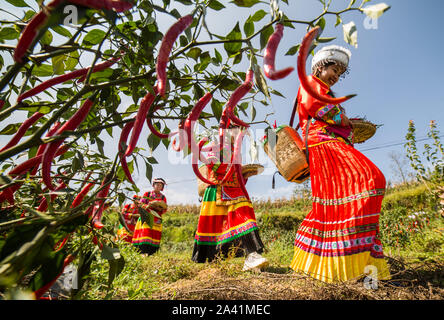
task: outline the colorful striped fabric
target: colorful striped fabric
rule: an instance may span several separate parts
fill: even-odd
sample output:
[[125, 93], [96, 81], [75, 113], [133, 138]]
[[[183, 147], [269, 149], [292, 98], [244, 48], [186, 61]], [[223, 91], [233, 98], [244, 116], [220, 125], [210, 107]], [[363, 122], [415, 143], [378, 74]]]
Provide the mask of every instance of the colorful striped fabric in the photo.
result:
[[343, 281], [361, 277], [370, 266], [374, 266], [373, 270], [377, 270], [379, 280], [384, 279], [389, 279], [390, 275], [379, 238], [379, 218], [386, 182], [383, 174], [368, 158], [352, 147], [342, 142], [337, 141], [330, 143], [322, 144], [309, 148], [309, 154], [313, 205], [312, 210], [301, 223], [294, 242], [294, 255], [290, 267], [296, 271], [302, 272], [320, 280], [327, 282]]
[[[203, 198], [197, 230], [195, 234], [195, 241], [192, 260], [198, 262], [212, 261], [219, 254], [226, 257], [233, 247], [237, 247], [241, 249], [236, 251], [236, 256], [241, 256], [255, 251], [262, 252], [264, 246], [259, 236], [257, 224], [254, 211], [251, 202], [245, 198], [241, 201], [231, 201], [231, 197], [222, 201], [222, 186], [209, 186], [205, 191]], [[234, 189], [241, 189], [232, 187], [229, 193], [238, 195], [238, 192], [234, 192]]]
[[[152, 254], [156, 252], [160, 247], [162, 232], [162, 219], [154, 216], [154, 222], [151, 228], [146, 222], [142, 222], [142, 217], [139, 217], [136, 224], [132, 241], [132, 244], [136, 246], [140, 251], [141, 253]], [[166, 204], [166, 197], [161, 193], [157, 194], [153, 191], [151, 192], [146, 192], [143, 196], [141, 200], [141, 206], [147, 205], [153, 201], [164, 201]], [[160, 215], [163, 215], [166, 211], [166, 209], [160, 212], [156, 212]]]

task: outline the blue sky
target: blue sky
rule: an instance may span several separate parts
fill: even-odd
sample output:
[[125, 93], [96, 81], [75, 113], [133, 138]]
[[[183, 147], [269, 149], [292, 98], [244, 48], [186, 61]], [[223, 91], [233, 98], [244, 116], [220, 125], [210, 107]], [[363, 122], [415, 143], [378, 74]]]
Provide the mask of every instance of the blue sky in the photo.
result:
[[[414, 1], [392, 0], [379, 1], [375, 0], [368, 4], [386, 3], [392, 7], [378, 19], [376, 29], [366, 29], [364, 25], [365, 15], [356, 12], [342, 14], [343, 23], [354, 21], [358, 31], [358, 48], [353, 47], [344, 42], [341, 25], [335, 28], [335, 16], [327, 16], [327, 26], [322, 37], [338, 37], [329, 44], [341, 45], [351, 50], [350, 74], [332, 88], [339, 96], [355, 92], [358, 96], [343, 104], [349, 116], [364, 116], [374, 123], [382, 125], [373, 138], [364, 143], [356, 146], [382, 170], [388, 180], [394, 180], [392, 162], [388, 156], [390, 151], [404, 153], [403, 145], [364, 151], [391, 143], [402, 142], [406, 134], [409, 120], [415, 120], [418, 138], [426, 136], [430, 120], [436, 120], [441, 134], [444, 134], [444, 90], [442, 90], [444, 70], [443, 54], [444, 48], [441, 22], [444, 3], [438, 0]], [[168, 158], [176, 155], [167, 152], [163, 146], [159, 146], [153, 154], [159, 162], [154, 168], [154, 176], [164, 178], [168, 184], [165, 193], [169, 203], [198, 203], [196, 179], [190, 164], [173, 164]], [[271, 106], [254, 105], [258, 110], [257, 119], [267, 113], [274, 112], [268, 119], [279, 124], [288, 124], [293, 100], [296, 94], [299, 83], [296, 70], [286, 78], [278, 81], [268, 81], [269, 85], [283, 94], [287, 98], [273, 97]], [[246, 187], [253, 198], [259, 199], [291, 197], [296, 184], [287, 182], [279, 176], [276, 181], [276, 189], [271, 190], [271, 175], [276, 169], [260, 149], [260, 161], [267, 169], [262, 175], [251, 178]], [[226, 34], [233, 28], [237, 21], [244, 21], [246, 17], [261, 8], [268, 11], [268, 6], [239, 9], [226, 1], [222, 1], [228, 9], [217, 13], [209, 11], [208, 25], [211, 30], [219, 34]], [[285, 29], [277, 54], [277, 69], [296, 64], [296, 56], [283, 56], [288, 49], [301, 41], [306, 29], [305, 25], [296, 25], [296, 29]], [[310, 19], [318, 15], [321, 10], [321, 6], [318, 0], [290, 0], [291, 7], [280, 1], [281, 10], [288, 16], [295, 19]], [[142, 171], [133, 175], [140, 189], [144, 191], [150, 188], [141, 164]], [[159, 15], [159, 25], [164, 32], [173, 21], [170, 17]], [[332, 11], [340, 10], [348, 6], [349, 0], [333, 0]], [[147, 149], [146, 138], [149, 130], [145, 127], [138, 145]], [[111, 155], [115, 150], [115, 144], [110, 143], [105, 150]], [[235, 67], [240, 71], [245, 71], [247, 66], [243, 63]], [[264, 129], [264, 123], [252, 127], [253, 131]], [[118, 139], [119, 132], [114, 129], [114, 138]]]

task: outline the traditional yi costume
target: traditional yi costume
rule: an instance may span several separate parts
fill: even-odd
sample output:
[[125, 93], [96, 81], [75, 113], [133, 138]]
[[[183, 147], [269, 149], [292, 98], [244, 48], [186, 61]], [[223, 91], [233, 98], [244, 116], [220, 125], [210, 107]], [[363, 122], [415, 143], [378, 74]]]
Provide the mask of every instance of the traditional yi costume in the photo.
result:
[[[211, 262], [218, 256], [225, 258], [231, 253], [237, 257], [246, 255], [244, 269], [247, 270], [256, 267], [263, 267], [268, 263], [266, 259], [259, 254], [263, 252], [264, 246], [260, 238], [256, 219], [252, 204], [247, 195], [241, 190], [238, 179], [235, 171], [224, 184], [220, 184], [227, 171], [228, 164], [218, 161], [214, 161], [213, 163], [205, 165], [206, 169], [206, 177], [217, 185], [208, 186], [205, 190], [203, 197], [197, 229], [194, 239], [194, 247], [192, 255], [192, 260], [196, 262], [201, 263], [208, 261]], [[213, 160], [218, 159], [213, 156]]]
[[[151, 255], [159, 250], [161, 241], [162, 231], [162, 218], [154, 216], [153, 226], [151, 227], [144, 220], [141, 213], [136, 224], [133, 237], [132, 242], [140, 251], [142, 253]], [[146, 210], [147, 209], [154, 210], [161, 217], [167, 210], [166, 205], [167, 201], [165, 196], [160, 192], [158, 193], [153, 190], [144, 193], [139, 204], [139, 206]], [[151, 208], [150, 204], [160, 201], [165, 203], [165, 209]], [[158, 182], [165, 185], [165, 181], [160, 178], [153, 179], [153, 185]]]
[[[386, 279], [390, 277], [379, 237], [379, 217], [386, 184], [385, 176], [367, 157], [353, 147], [353, 133], [351, 127], [339, 126], [346, 111], [339, 105], [326, 104], [310, 96], [301, 85], [297, 93], [298, 109], [301, 129], [304, 137], [308, 126], [308, 142], [312, 197], [312, 209], [305, 218], [298, 229], [294, 243], [294, 254], [291, 264], [291, 268], [326, 282], [343, 281], [359, 277], [368, 272], [377, 270], [377, 279]], [[313, 58], [312, 67], [313, 72], [318, 65], [327, 61], [332, 61], [347, 68], [350, 54], [349, 50], [336, 46], [329, 46], [320, 50]], [[317, 77], [312, 75], [310, 81], [313, 88], [323, 95], [331, 94], [329, 86]]]

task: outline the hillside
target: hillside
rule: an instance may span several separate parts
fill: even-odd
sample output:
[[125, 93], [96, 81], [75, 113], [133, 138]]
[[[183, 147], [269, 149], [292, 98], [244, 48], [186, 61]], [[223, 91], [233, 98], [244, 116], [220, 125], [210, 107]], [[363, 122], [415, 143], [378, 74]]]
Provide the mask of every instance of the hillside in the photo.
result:
[[436, 197], [429, 195], [424, 187], [420, 185], [399, 187], [388, 191], [384, 201], [381, 219], [381, 230], [384, 249], [394, 279], [383, 283], [379, 280], [377, 289], [366, 289], [362, 280], [355, 280], [337, 284], [325, 284], [304, 275], [294, 273], [289, 267], [293, 252], [293, 244], [294, 236], [299, 224], [310, 208], [310, 201], [306, 199], [297, 199], [255, 203], [255, 209], [262, 239], [266, 247], [265, 255], [270, 261], [270, 265], [262, 272], [242, 272], [243, 258], [231, 258], [210, 263], [196, 264], [190, 260], [193, 244], [193, 238], [198, 218], [198, 206], [172, 206], [164, 219], [162, 244], [159, 252], [149, 257], [144, 257], [136, 253], [133, 247], [124, 243], [119, 244], [126, 262], [123, 271], [114, 281], [110, 289], [107, 284], [108, 264], [103, 260], [99, 259], [93, 262], [91, 275], [84, 290], [78, 294], [77, 299], [279, 299], [440, 299], [444, 299], [444, 224]]

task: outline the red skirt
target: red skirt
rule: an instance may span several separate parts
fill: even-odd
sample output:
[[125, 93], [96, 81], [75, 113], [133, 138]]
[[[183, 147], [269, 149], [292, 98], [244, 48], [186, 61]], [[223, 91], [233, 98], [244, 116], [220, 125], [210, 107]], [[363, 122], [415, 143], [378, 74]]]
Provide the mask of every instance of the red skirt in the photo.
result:
[[319, 144], [309, 148], [312, 195], [312, 209], [300, 225], [294, 243], [295, 249], [290, 268], [305, 273], [315, 278], [326, 282], [343, 281], [359, 277], [366, 273], [370, 273], [378, 279], [388, 279], [390, 275], [383, 253], [382, 246], [379, 237], [379, 218], [386, 182], [384, 175], [370, 160], [357, 150], [342, 142], [330, 142]]

